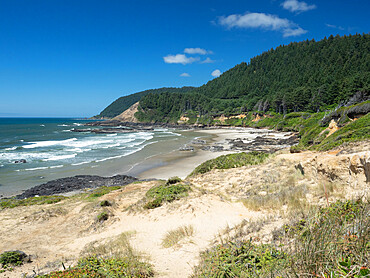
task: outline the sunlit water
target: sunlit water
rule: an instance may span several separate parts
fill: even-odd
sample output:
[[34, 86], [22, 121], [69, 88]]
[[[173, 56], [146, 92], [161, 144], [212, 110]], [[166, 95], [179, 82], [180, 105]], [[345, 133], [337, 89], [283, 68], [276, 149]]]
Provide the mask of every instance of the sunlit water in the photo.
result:
[[[97, 134], [86, 132], [71, 132], [73, 128], [83, 128], [83, 124], [88, 120], [45, 118], [0, 118], [0, 195], [10, 195], [53, 179], [80, 174], [87, 174], [108, 175], [129, 173], [139, 164], [148, 158], [163, 153], [173, 151], [200, 134], [195, 132], [184, 132], [176, 130], [158, 129], [151, 131], [129, 133]], [[26, 159], [26, 163], [15, 163], [16, 160]]]

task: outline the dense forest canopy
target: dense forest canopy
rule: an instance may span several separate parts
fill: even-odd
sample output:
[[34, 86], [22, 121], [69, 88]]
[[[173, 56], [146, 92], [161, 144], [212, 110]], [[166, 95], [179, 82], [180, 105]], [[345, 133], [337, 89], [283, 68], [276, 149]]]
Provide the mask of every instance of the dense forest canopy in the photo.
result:
[[139, 120], [146, 121], [174, 121], [185, 113], [194, 113], [204, 117], [211, 117], [222, 113], [231, 114], [254, 110], [263, 111], [273, 111], [277, 113], [284, 113], [302, 111], [316, 112], [346, 101], [357, 92], [363, 92], [367, 94], [370, 90], [370, 34], [357, 34], [346, 36], [331, 36], [318, 42], [308, 40], [283, 46], [279, 46], [251, 59], [249, 63], [242, 63], [227, 71], [217, 78], [200, 87], [185, 93], [172, 93], [148, 94], [140, 100], [139, 111], [136, 115]]
[[116, 100], [107, 107], [97, 116], [95, 117], [108, 118], [112, 118], [120, 114], [126, 110], [135, 103], [137, 102], [143, 97], [150, 93], [155, 94], [159, 94], [163, 92], [178, 92], [182, 93], [194, 90], [194, 87], [185, 87], [179, 88], [167, 87], [163, 87], [165, 88], [152, 89], [139, 92], [126, 96], [121, 97]]

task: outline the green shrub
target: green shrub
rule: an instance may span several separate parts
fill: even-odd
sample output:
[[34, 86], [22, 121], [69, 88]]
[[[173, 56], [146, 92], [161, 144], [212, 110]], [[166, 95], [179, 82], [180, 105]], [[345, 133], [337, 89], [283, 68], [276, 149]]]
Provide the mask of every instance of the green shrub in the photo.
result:
[[104, 200], [100, 202], [100, 206], [103, 207], [111, 206], [112, 205], [108, 200]]
[[0, 200], [0, 208], [4, 209], [5, 208], [12, 208], [20, 206], [40, 205], [43, 204], [51, 204], [59, 202], [67, 198], [63, 196], [41, 196], [39, 197], [33, 197], [25, 199], [17, 199], [13, 198], [3, 199]]
[[1, 254], [0, 255], [0, 263], [2, 266], [4, 268], [10, 265], [18, 266], [23, 264], [23, 260], [25, 256], [25, 255], [23, 252], [19, 251], [8, 251]]
[[359, 200], [356, 201], [339, 201], [324, 208], [315, 209], [309, 212], [307, 216], [283, 227], [278, 238], [274, 234], [275, 242], [274, 246], [268, 245], [257, 245], [242, 238], [235, 238], [224, 245], [218, 245], [201, 254], [201, 259], [199, 265], [195, 267], [193, 277], [307, 277], [338, 277], [370, 277], [370, 203]]
[[97, 219], [99, 222], [103, 222], [107, 220], [108, 220], [109, 216], [110, 215], [106, 212], [104, 212], [100, 213], [97, 217]]
[[195, 169], [189, 176], [193, 176], [198, 174], [202, 174], [210, 171], [214, 169], [227, 169], [240, 167], [248, 165], [254, 165], [262, 163], [266, 160], [269, 155], [265, 153], [259, 152], [253, 152], [247, 153], [241, 152], [243, 153], [238, 153], [220, 156], [214, 159], [209, 160], [203, 163], [197, 167]]
[[168, 185], [167, 183], [164, 185], [155, 186], [147, 191], [146, 196], [147, 200], [143, 207], [147, 209], [152, 209], [160, 206], [165, 202], [172, 202], [188, 195], [188, 190], [189, 192], [190, 188], [188, 185], [180, 184]]
[[226, 244], [217, 246], [201, 254], [201, 262], [194, 270], [193, 278], [198, 277], [237, 277], [241, 278], [248, 277], [277, 277], [275, 276], [270, 276], [273, 270], [280, 269], [287, 265], [286, 254], [270, 245], [260, 245], [254, 244], [250, 241], [244, 242], [230, 242]]
[[97, 278], [103, 278], [134, 277], [142, 278], [153, 277], [154, 273], [152, 268], [150, 264], [143, 262], [139, 260], [132, 260], [126, 257], [120, 258], [107, 258], [105, 259], [94, 256], [92, 257], [84, 258], [79, 261], [76, 267], [63, 271], [57, 271], [46, 275], [36, 276], [42, 278], [57, 278], [61, 277], [70, 278], [78, 278], [82, 277]]
[[177, 177], [172, 177], [167, 180], [166, 185], [169, 185], [178, 183], [182, 181], [182, 179], [176, 176]]
[[370, 274], [369, 269], [370, 265], [368, 259], [370, 256], [370, 209], [369, 202], [357, 201], [339, 201], [310, 215], [305, 219], [301, 220], [296, 224], [291, 226], [285, 227], [287, 236], [287, 242], [291, 242], [287, 249], [292, 258], [290, 268], [303, 276], [304, 273], [320, 274], [320, 277], [342, 277], [348, 275], [351, 271], [351, 276], [346, 277], [363, 277], [365, 273]]
[[120, 186], [103, 186], [96, 189], [90, 194], [89, 194], [87, 198], [90, 199], [95, 199], [111, 192], [119, 189], [123, 187]]
[[314, 149], [322, 151], [329, 150], [341, 145], [346, 142], [352, 142], [370, 139], [370, 113], [356, 120], [349, 123], [335, 132], [331, 135], [323, 140], [320, 144], [314, 147]]

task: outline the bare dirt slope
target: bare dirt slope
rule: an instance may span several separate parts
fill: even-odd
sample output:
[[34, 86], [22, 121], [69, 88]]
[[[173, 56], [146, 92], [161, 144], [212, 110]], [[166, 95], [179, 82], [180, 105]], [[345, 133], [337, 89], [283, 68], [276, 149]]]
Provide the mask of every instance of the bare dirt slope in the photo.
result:
[[[356, 198], [368, 195], [369, 181], [370, 151], [362, 149], [357, 153], [340, 152], [316, 153], [310, 152], [291, 154], [285, 151], [270, 158], [265, 164], [225, 170], [216, 170], [187, 179], [192, 187], [192, 191], [188, 197], [152, 210], [143, 210], [140, 202], [147, 190], [158, 183], [157, 181], [134, 183], [92, 201], [79, 197], [75, 197], [56, 204], [13, 208], [0, 211], [0, 252], [11, 250], [21, 250], [32, 256], [33, 262], [16, 268], [11, 272], [0, 273], [0, 277], [21, 277], [25, 274], [41, 273], [62, 268], [62, 261], [65, 266], [73, 265], [77, 259], [85, 254], [86, 247], [93, 242], [107, 240], [125, 232], [131, 233], [130, 242], [133, 247], [148, 257], [156, 272], [156, 277], [188, 277], [192, 272], [192, 268], [197, 262], [199, 254], [213, 243], [244, 229], [245, 237], [256, 236], [263, 242], [271, 238], [272, 231], [282, 226], [289, 218], [294, 211], [304, 209], [307, 204], [314, 203], [325, 204], [339, 198]], [[183, 225], [193, 225], [194, 235], [167, 249], [162, 246], [162, 240], [168, 232]], [[97, 216], [104, 209], [99, 205], [102, 200], [109, 200], [113, 205], [105, 209], [109, 211], [110, 218], [104, 222], [97, 221]], [[285, 197], [290, 196], [294, 202]], [[252, 223], [257, 223], [251, 228]]]
[[124, 122], [134, 122], [134, 123], [138, 122], [134, 115], [138, 110], [139, 102], [138, 102], [134, 104], [129, 108], [123, 112], [119, 115], [113, 118], [112, 120], [116, 120]]

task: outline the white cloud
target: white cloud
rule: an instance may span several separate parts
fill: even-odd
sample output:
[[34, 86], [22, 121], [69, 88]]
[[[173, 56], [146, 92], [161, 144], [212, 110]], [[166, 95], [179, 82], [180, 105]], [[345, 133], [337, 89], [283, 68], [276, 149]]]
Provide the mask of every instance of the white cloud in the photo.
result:
[[286, 0], [281, 4], [283, 7], [283, 8], [288, 10], [292, 12], [302, 12], [311, 10], [316, 8], [316, 5], [309, 5], [305, 2], [304, 1], [292, 0]]
[[190, 74], [186, 73], [183, 73], [179, 75], [182, 77], [190, 77]]
[[299, 27], [298, 27], [294, 29], [287, 28], [289, 29], [287, 29], [283, 30], [283, 35], [284, 37], [297, 36], [307, 33], [307, 31]]
[[329, 24], [326, 24], [327, 27], [331, 28], [340, 29], [338, 30], [343, 30], [346, 29], [340, 26], [333, 25]]
[[202, 64], [213, 63], [216, 61], [211, 59], [212, 58], [207, 57], [206, 59], [200, 62]]
[[215, 70], [210, 74], [214, 77], [219, 77], [221, 75], [221, 71], [219, 69], [217, 69]]
[[210, 54], [214, 53], [212, 51], [208, 51], [204, 49], [200, 48], [185, 48], [184, 51], [184, 53], [189, 54], [196, 54], [203, 55]]
[[190, 64], [196, 61], [197, 61], [201, 60], [197, 57], [188, 57], [184, 54], [177, 54], [175, 55], [168, 55], [164, 57], [163, 58], [165, 63], [174, 64], [184, 64], [182, 65]]
[[307, 31], [303, 29], [293, 22], [292, 22], [287, 19], [281, 18], [277, 16], [263, 13], [245, 13], [244, 15], [236, 14], [225, 16], [219, 18], [219, 24], [220, 24], [229, 28], [258, 28], [277, 31], [281, 31], [284, 37], [295, 36], [303, 34], [307, 32]]

